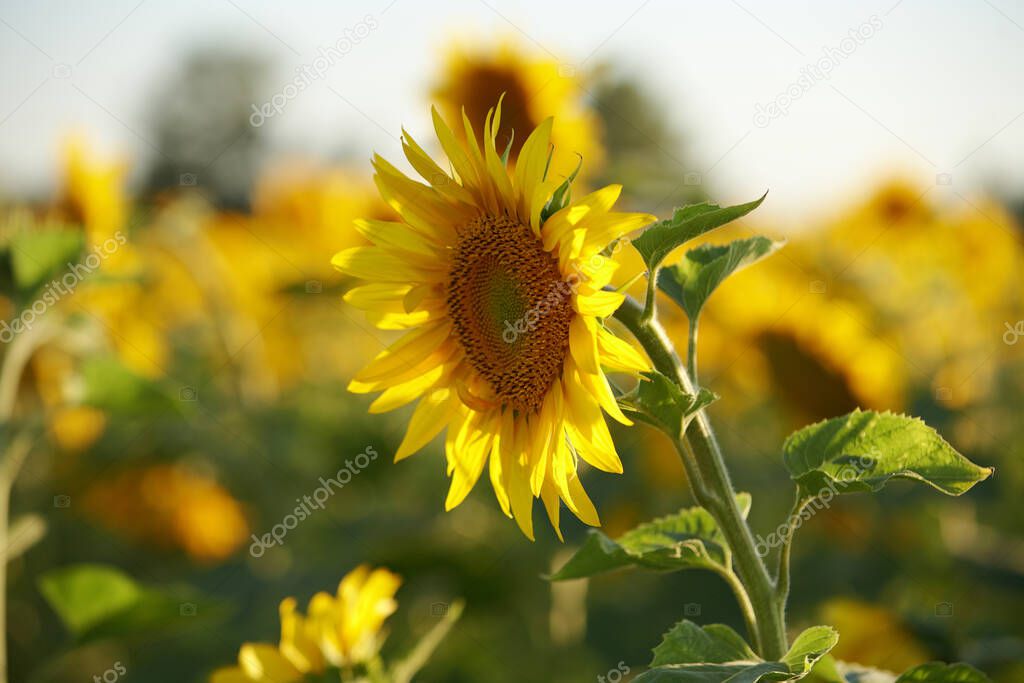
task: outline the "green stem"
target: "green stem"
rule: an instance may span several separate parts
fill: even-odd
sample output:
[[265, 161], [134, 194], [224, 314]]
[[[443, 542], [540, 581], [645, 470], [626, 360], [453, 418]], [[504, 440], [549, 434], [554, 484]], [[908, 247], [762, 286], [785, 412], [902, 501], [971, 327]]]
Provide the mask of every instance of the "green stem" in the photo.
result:
[[795, 533], [798, 527], [797, 523], [805, 506], [810, 502], [811, 498], [803, 497], [798, 493], [787, 519], [787, 532], [780, 550], [776, 575], [776, 590], [777, 600], [784, 606], [789, 596], [790, 582], [791, 551]]
[[689, 321], [688, 350], [688, 367], [690, 380], [694, 386], [699, 386], [697, 371], [697, 352], [698, 330], [698, 319], [695, 314]]
[[[705, 412], [701, 410], [691, 422], [684, 437], [676, 444], [685, 464], [692, 459], [699, 469], [701, 485], [693, 487], [695, 499], [714, 517], [732, 552], [738, 575], [748, 595], [756, 623], [755, 640], [761, 656], [768, 660], [779, 660], [788, 649], [784, 618], [784, 604], [777, 599], [776, 587], [762, 558], [758, 555], [753, 536], [739, 508], [722, 454]], [[664, 330], [655, 318], [645, 319], [646, 306], [642, 309], [636, 301], [628, 297], [615, 315], [635, 336], [647, 352], [658, 371], [675, 380], [684, 392], [693, 394], [693, 386]]]

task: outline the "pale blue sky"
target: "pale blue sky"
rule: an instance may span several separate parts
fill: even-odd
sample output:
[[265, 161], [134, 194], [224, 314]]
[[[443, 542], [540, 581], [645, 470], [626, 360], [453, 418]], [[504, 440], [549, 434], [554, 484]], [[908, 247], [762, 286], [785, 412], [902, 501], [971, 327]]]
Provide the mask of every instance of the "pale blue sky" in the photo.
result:
[[[967, 195], [990, 183], [1020, 189], [1024, 182], [1024, 2], [1007, 0], [871, 0], [856, 2], [621, 0], [617, 2], [561, 2], [478, 0], [303, 2], [220, 0], [69, 2], [2, 0], [0, 10], [0, 193], [44, 192], [53, 184], [60, 135], [76, 126], [91, 132], [103, 146], [142, 159], [154, 153], [143, 121], [148, 98], [159, 80], [168, 78], [189, 46], [214, 43], [249, 50], [274, 59], [279, 87], [288, 82], [297, 66], [310, 63], [318, 46], [330, 44], [369, 14], [380, 24], [372, 33], [266, 126], [279, 150], [336, 151], [345, 138], [352, 153], [366, 159], [373, 149], [393, 158], [401, 154], [395, 137], [402, 124], [428, 138], [427, 85], [438, 66], [440, 50], [452, 36], [500, 37], [509, 33], [574, 65], [610, 61], [623, 62], [659, 91], [691, 138], [694, 169], [720, 192], [722, 201], [747, 199], [770, 187], [773, 192], [764, 212], [797, 222], [829, 201], [863, 191], [874, 180], [898, 170], [922, 183], [934, 183], [936, 174], [951, 172], [956, 190]], [[842, 50], [844, 37], [867, 23], [871, 36], [837, 59], [830, 76], [803, 88], [786, 115], [756, 126], [754, 113], [796, 82], [805, 66], [821, 60], [827, 48]]]

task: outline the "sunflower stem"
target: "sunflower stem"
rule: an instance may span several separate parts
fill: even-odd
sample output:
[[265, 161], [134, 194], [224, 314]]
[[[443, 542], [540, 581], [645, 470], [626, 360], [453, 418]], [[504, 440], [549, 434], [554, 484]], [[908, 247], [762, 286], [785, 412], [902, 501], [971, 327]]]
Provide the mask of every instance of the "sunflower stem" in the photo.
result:
[[688, 348], [687, 348], [689, 377], [692, 383], [695, 387], [699, 386], [697, 371], [697, 351], [698, 329], [698, 319], [696, 315], [689, 320]]
[[[689, 477], [695, 498], [715, 519], [731, 550], [743, 591], [738, 597], [741, 609], [752, 610], [752, 614], [743, 615], [754, 630], [751, 636], [760, 655], [767, 660], [779, 660], [788, 649], [784, 617], [784, 601], [780, 599], [763, 558], [758, 554], [752, 533], [737, 504], [733, 487], [718, 443], [706, 414], [702, 409], [692, 420], [683, 438], [675, 442], [689, 475], [694, 464], [698, 477]], [[694, 394], [693, 384], [664, 329], [654, 317], [650, 294], [651, 285], [649, 280], [649, 298], [643, 307], [629, 296], [614, 314], [634, 335], [648, 354], [659, 372], [674, 380], [685, 393]], [[646, 316], [650, 308], [651, 318]]]

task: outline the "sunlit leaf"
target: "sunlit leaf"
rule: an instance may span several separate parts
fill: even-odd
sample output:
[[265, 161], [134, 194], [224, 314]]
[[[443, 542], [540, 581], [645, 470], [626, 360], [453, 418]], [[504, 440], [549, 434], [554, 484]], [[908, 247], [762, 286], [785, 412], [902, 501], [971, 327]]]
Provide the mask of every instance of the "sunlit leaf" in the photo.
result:
[[816, 496], [829, 489], [838, 493], [879, 490], [892, 478], [904, 478], [922, 481], [949, 495], [960, 495], [992, 474], [993, 469], [978, 466], [959, 453], [921, 420], [900, 415], [859, 410], [845, 416], [823, 421], [800, 430], [789, 437], [783, 447], [785, 464], [805, 495]]
[[783, 246], [784, 242], [778, 242], [760, 236], [747, 239], [737, 240], [724, 245], [702, 245], [687, 252], [679, 263], [661, 269], [658, 280], [658, 287], [684, 309], [691, 320], [695, 320], [714, 290], [731, 274], [770, 255]]
[[[551, 579], [556, 581], [583, 578], [630, 566], [661, 571], [668, 571], [698, 568], [713, 569], [729, 566], [730, 561], [725, 540], [710, 513], [700, 507], [692, 507], [641, 525], [614, 540], [597, 530], [591, 530], [584, 544]], [[749, 494], [741, 493], [736, 495], [738, 504], [745, 517], [750, 508], [751, 500]]]
[[631, 242], [642, 257], [649, 270], [654, 270], [673, 250], [691, 240], [711, 230], [744, 216], [759, 206], [767, 195], [763, 195], [760, 199], [744, 204], [727, 207], [705, 202], [676, 209], [672, 217], [654, 224]]
[[689, 423], [698, 412], [718, 398], [714, 393], [702, 388], [696, 395], [686, 394], [673, 382], [663, 375], [655, 371], [643, 373], [646, 380], [639, 382], [633, 392], [622, 397], [619, 402], [624, 410], [630, 412], [633, 416], [666, 432], [676, 438], [681, 438]]

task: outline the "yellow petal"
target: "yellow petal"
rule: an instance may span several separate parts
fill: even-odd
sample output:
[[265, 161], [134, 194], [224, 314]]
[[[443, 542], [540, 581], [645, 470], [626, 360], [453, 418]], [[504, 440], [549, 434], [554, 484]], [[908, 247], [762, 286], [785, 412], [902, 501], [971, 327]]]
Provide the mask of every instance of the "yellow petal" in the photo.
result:
[[548, 117], [527, 137], [519, 153], [514, 174], [516, 188], [521, 217], [525, 219], [531, 216], [533, 212], [532, 208], [536, 189], [542, 182], [550, 145], [550, 140], [553, 118]]
[[448, 324], [436, 324], [417, 329], [408, 333], [378, 355], [362, 370], [355, 375], [355, 379], [361, 382], [368, 382], [386, 377], [405, 370], [416, 365], [429, 356], [449, 337], [451, 329]]
[[573, 300], [574, 308], [582, 315], [602, 318], [609, 317], [616, 311], [625, 299], [625, 295], [615, 292], [603, 290], [599, 290], [589, 294], [577, 293]]
[[443, 255], [440, 245], [421, 233], [415, 231], [405, 223], [367, 219], [356, 219], [353, 224], [357, 231], [365, 238], [379, 247], [386, 247], [389, 251], [401, 253], [409, 253], [426, 260], [436, 260]]
[[589, 526], [598, 527], [601, 525], [597, 510], [589, 497], [583, 488], [582, 484], [578, 476], [570, 477], [569, 484], [569, 488], [575, 514], [582, 521]]
[[410, 420], [405, 436], [395, 455], [395, 462], [399, 461], [415, 453], [432, 440], [448, 423], [452, 418], [456, 404], [452, 399], [452, 391], [448, 388], [440, 388], [423, 397], [417, 405]]
[[239, 663], [243, 671], [253, 680], [268, 683], [290, 683], [302, 680], [302, 675], [274, 646], [263, 643], [246, 643], [239, 651]]
[[560, 501], [558, 493], [554, 485], [549, 483], [545, 485], [541, 493], [541, 498], [543, 502], [550, 521], [560, 541], [565, 542], [560, 528], [559, 520], [560, 508]]
[[332, 266], [346, 275], [367, 280], [393, 282], [422, 282], [438, 280], [444, 269], [440, 262], [436, 267], [426, 268], [419, 264], [415, 264], [381, 248], [364, 246], [350, 248], [336, 254], [331, 260]]
[[611, 369], [632, 372], [649, 371], [652, 367], [640, 351], [636, 349], [626, 341], [619, 338], [609, 331], [599, 327], [597, 336], [598, 348], [601, 364]]
[[406, 283], [383, 282], [367, 284], [352, 288], [343, 295], [343, 300], [353, 306], [363, 310], [373, 310], [382, 306], [401, 302], [413, 286]]
[[368, 410], [371, 414], [376, 414], [388, 412], [411, 402], [422, 395], [441, 380], [448, 370], [448, 366], [440, 365], [431, 370], [408, 381], [388, 388], [376, 399], [371, 404]]
[[234, 666], [229, 668], [222, 668], [214, 671], [210, 677], [210, 683], [253, 683], [256, 679], [251, 678], [240, 668]]
[[494, 436], [495, 421], [491, 415], [473, 411], [469, 419], [465, 420], [455, 437], [446, 440], [446, 448], [449, 464], [452, 470], [452, 479], [445, 505], [446, 511], [450, 511], [464, 500], [479, 478], [491, 449]]

